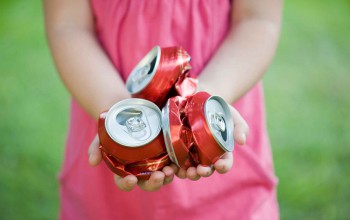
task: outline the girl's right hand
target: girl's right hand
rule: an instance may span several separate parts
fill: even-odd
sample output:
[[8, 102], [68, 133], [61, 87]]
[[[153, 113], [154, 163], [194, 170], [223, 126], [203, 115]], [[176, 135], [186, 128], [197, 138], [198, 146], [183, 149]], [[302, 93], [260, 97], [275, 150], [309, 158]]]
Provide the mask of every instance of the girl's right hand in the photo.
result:
[[[183, 179], [187, 178], [194, 181], [198, 180], [202, 177], [208, 177], [212, 175], [215, 171], [221, 174], [226, 173], [231, 170], [234, 161], [232, 152], [227, 152], [211, 166], [205, 166], [199, 165], [196, 167], [189, 167], [187, 170], [180, 168], [176, 174], [178, 177]], [[230, 109], [234, 125], [234, 141], [239, 145], [245, 145], [247, 137], [249, 133], [249, 126], [237, 110], [230, 106]]]
[[[114, 179], [117, 186], [120, 190], [125, 191], [130, 191], [137, 185], [142, 189], [146, 191], [156, 191], [160, 189], [164, 185], [171, 183], [174, 177], [174, 174], [178, 172], [178, 168], [174, 163], [169, 166], [165, 167], [160, 171], [153, 172], [149, 180], [139, 180], [133, 175], [129, 175], [124, 178], [114, 174]], [[89, 155], [89, 164], [92, 166], [97, 166], [102, 160], [102, 156], [101, 152], [99, 148], [99, 143], [100, 143], [98, 135], [96, 135], [90, 146], [88, 151]]]

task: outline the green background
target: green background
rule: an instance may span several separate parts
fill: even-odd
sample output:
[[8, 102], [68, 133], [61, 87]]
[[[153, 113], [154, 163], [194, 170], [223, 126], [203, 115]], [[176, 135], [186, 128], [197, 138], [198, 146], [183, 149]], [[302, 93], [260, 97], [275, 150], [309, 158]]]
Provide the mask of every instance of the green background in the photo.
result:
[[[272, 142], [276, 171], [279, 178], [278, 195], [282, 219], [349, 219], [350, 195], [350, 153], [350, 116], [350, 79], [349, 75], [350, 67], [350, 2], [345, 0], [326, 0], [322, 1], [310, 0], [294, 0], [284, 2], [283, 28], [280, 43], [275, 60], [264, 79], [269, 133]], [[57, 177], [62, 159], [69, 109], [69, 96], [56, 73], [47, 47], [44, 33], [42, 12], [40, 2], [19, 0], [17, 1], [1, 1], [0, 6], [0, 186], [0, 219], [56, 219], [58, 212], [58, 188]]]

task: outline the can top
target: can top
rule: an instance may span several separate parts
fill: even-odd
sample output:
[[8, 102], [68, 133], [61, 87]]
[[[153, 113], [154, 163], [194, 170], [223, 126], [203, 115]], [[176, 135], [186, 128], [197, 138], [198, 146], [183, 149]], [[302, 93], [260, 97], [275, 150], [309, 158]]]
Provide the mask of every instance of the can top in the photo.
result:
[[130, 74], [126, 82], [126, 87], [128, 91], [130, 94], [134, 94], [139, 92], [143, 90], [150, 82], [154, 76], [158, 67], [160, 59], [161, 53], [161, 48], [158, 46], [154, 46], [151, 51], [146, 54], [141, 60], [134, 68]]
[[170, 120], [169, 116], [170, 110], [170, 101], [169, 99], [164, 107], [163, 106], [162, 113], [162, 127], [163, 133], [166, 149], [168, 153], [170, 160], [179, 166], [179, 163], [177, 159], [175, 151], [173, 146], [172, 141], [170, 130]]
[[160, 110], [156, 105], [151, 102], [141, 99], [134, 98], [121, 101], [112, 106], [108, 112], [105, 121], [105, 127], [108, 134], [114, 141], [122, 145], [129, 147], [139, 147], [144, 145], [150, 142], [156, 138], [160, 132], [161, 128], [161, 114]]
[[212, 96], [206, 101], [204, 109], [206, 121], [210, 130], [218, 144], [226, 151], [232, 151], [234, 147], [233, 132], [234, 127], [233, 126], [233, 121], [231, 113], [228, 105], [221, 97], [217, 96]]

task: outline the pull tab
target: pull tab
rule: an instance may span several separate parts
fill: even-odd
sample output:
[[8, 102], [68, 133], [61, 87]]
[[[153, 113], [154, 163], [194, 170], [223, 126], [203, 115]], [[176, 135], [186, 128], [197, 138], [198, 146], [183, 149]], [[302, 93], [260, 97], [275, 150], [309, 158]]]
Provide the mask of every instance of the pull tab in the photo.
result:
[[126, 126], [129, 132], [139, 132], [145, 128], [146, 126], [146, 125], [142, 119], [138, 116], [133, 116], [135, 117], [130, 117], [130, 118], [126, 120], [125, 126]]
[[145, 140], [151, 136], [152, 132], [148, 125], [146, 116], [145, 116], [141, 110], [133, 108], [129, 108], [120, 112], [116, 117], [117, 122], [123, 127], [127, 129], [122, 129], [126, 132], [132, 137], [137, 140], [141, 141]]
[[149, 64], [146, 65], [137, 70], [137, 72], [133, 78], [132, 79], [133, 82], [136, 82], [140, 84], [147, 76], [151, 68], [151, 65]]
[[210, 122], [213, 128], [218, 131], [221, 132], [225, 132], [226, 128], [226, 124], [224, 119], [222, 115], [222, 113], [220, 113], [214, 112], [216, 113], [212, 113], [210, 118], [211, 118]]

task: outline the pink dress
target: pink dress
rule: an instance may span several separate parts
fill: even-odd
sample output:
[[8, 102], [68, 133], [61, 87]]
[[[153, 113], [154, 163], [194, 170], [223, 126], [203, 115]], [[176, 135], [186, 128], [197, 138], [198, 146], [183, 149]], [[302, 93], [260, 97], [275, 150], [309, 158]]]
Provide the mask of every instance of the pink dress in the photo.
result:
[[[270, 147], [265, 122], [262, 88], [260, 83], [234, 105], [247, 121], [250, 127], [250, 134], [247, 142], [247, 146], [241, 147], [236, 146], [234, 151], [235, 163], [233, 168], [225, 175], [215, 174], [209, 178], [203, 178], [195, 182], [176, 178], [172, 183], [155, 192], [145, 192], [137, 188], [130, 192], [122, 192], [114, 184], [112, 173], [103, 162], [97, 167], [89, 167], [87, 150], [90, 143], [97, 132], [97, 123], [73, 101], [71, 105], [71, 116], [64, 163], [60, 177], [61, 191], [61, 219], [83, 220], [94, 219], [202, 219], [279, 219], [276, 197], [276, 179], [274, 174]], [[199, 74], [225, 37], [228, 31], [231, 8], [231, 1], [203, 0], [168, 0], [164, 1], [156, 0], [91, 0], [92, 7], [95, 18], [97, 35], [103, 47], [118, 71], [125, 80], [134, 66], [153, 46], [158, 45], [162, 47], [180, 45], [184, 47], [192, 57], [192, 74]]]

